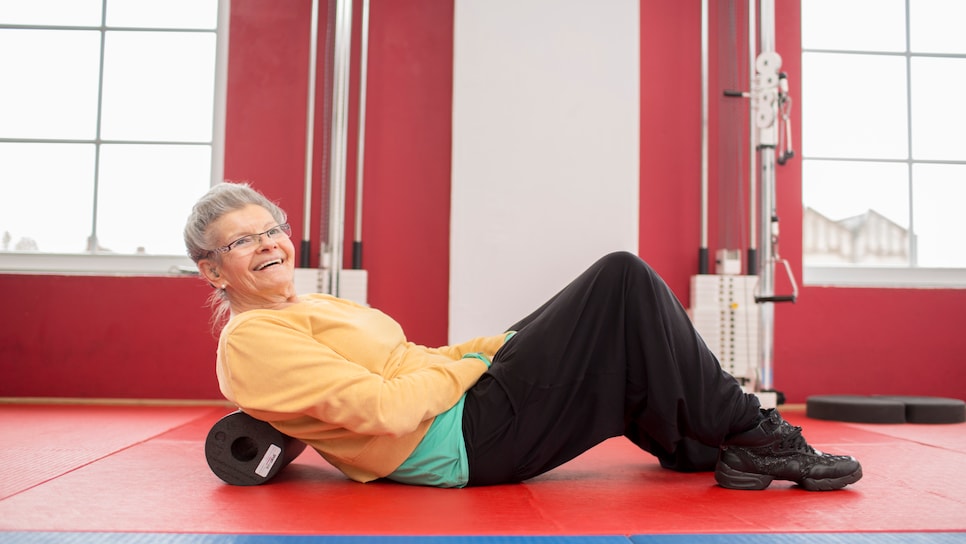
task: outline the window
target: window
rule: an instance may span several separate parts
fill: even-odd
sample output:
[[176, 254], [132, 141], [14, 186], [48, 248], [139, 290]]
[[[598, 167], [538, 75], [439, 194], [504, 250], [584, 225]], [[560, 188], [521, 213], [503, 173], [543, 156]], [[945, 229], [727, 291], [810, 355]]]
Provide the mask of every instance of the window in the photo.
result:
[[966, 286], [966, 214], [961, 209], [966, 200], [966, 104], [962, 98], [966, 83], [966, 36], [960, 28], [966, 17], [966, 3], [959, 0], [809, 0], [802, 3], [803, 202], [805, 209], [802, 234], [806, 283], [925, 285]]
[[0, 73], [5, 84], [0, 85], [0, 231], [0, 270], [117, 271], [131, 265], [134, 271], [167, 271], [171, 266], [188, 265], [180, 233], [192, 204], [221, 174], [223, 96], [224, 37], [219, 35], [219, 24], [226, 20], [228, 2], [215, 0], [0, 0]]

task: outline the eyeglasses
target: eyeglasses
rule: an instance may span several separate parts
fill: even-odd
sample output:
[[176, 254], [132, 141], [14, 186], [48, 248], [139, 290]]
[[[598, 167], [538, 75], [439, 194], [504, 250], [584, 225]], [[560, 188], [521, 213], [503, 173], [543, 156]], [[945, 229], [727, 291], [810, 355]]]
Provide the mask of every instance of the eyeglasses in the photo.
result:
[[233, 250], [251, 250], [255, 248], [257, 243], [260, 243], [263, 236], [267, 236], [270, 240], [278, 236], [287, 237], [291, 236], [291, 228], [288, 223], [284, 223], [271, 228], [261, 233], [252, 234], [241, 237], [224, 246], [219, 247], [210, 251], [220, 253], [226, 253]]

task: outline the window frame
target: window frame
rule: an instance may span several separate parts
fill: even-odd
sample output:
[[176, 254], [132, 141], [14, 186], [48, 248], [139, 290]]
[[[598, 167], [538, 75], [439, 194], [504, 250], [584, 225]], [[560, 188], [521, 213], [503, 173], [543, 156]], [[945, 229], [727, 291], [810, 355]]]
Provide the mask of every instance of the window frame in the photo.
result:
[[[0, 274], [108, 275], [113, 276], [170, 276], [197, 274], [197, 268], [187, 255], [152, 255], [92, 253], [59, 253], [3, 251], [0, 255]], [[227, 96], [227, 76], [230, 11], [230, 0], [217, 0], [216, 46], [212, 128], [210, 186], [222, 182], [224, 175], [225, 135]], [[3, 25], [4, 28], [37, 28], [63, 30], [118, 30], [114, 27], [107, 27], [103, 25], [92, 27], [29, 25]], [[129, 29], [124, 26], [123, 30], [152, 32], [170, 30], [148, 27]], [[105, 140], [96, 140], [95, 145], [112, 143]], [[153, 144], [163, 145], [167, 142], [149, 142]], [[54, 143], [58, 140], [43, 140]]]
[[[966, 267], [920, 267], [916, 265], [917, 253], [915, 241], [914, 204], [911, 193], [915, 165], [925, 164], [966, 165], [964, 160], [915, 159], [913, 153], [913, 73], [912, 66], [914, 58], [947, 58], [966, 59], [966, 54], [912, 52], [911, 43], [910, 4], [905, 0], [905, 47], [903, 51], [891, 51], [809, 48], [802, 44], [801, 51], [802, 58], [809, 53], [853, 55], [884, 55], [904, 58], [906, 71], [906, 113], [907, 147], [905, 159], [887, 159], [868, 157], [828, 157], [803, 154], [802, 162], [811, 160], [820, 161], [898, 162], [907, 165], [907, 185], [910, 189], [909, 209], [910, 219], [909, 232], [911, 260], [909, 266], [878, 266], [874, 265], [840, 266], [809, 265], [802, 257], [803, 284], [809, 286], [895, 288], [948, 288], [959, 289], [966, 288]], [[803, 193], [806, 182], [803, 172], [802, 183]]]

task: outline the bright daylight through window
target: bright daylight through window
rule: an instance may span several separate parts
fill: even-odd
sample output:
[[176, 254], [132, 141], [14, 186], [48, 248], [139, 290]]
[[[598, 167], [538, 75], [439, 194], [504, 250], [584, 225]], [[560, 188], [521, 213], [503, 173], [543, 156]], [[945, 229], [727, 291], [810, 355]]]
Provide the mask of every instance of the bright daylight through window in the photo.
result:
[[966, 100], [966, 36], [961, 27], [966, 18], [966, 3], [959, 0], [802, 0], [803, 199], [804, 203], [803, 244], [807, 281], [810, 269], [856, 269], [870, 277], [879, 269], [900, 269], [914, 273], [928, 268], [945, 274], [944, 278], [961, 278], [966, 264], [966, 214], [961, 210], [966, 198]]
[[0, 0], [0, 68], [5, 84], [0, 87], [0, 229], [0, 260], [26, 254], [101, 255], [185, 255], [180, 232], [190, 206], [220, 172], [220, 165], [213, 169], [213, 159], [220, 151], [220, 128], [215, 125], [219, 6], [217, 0]]

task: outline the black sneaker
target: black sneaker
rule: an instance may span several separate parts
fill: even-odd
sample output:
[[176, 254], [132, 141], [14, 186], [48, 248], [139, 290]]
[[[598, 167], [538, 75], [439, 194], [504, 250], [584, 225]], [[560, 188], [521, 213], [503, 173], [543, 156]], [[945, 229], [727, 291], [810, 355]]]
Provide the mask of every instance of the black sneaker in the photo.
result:
[[784, 421], [775, 409], [762, 412], [764, 419], [753, 429], [730, 437], [721, 447], [715, 471], [715, 480], [723, 487], [733, 489], [756, 490], [764, 489], [775, 479], [792, 481], [811, 491], [837, 490], [862, 478], [861, 466], [853, 457], [826, 454], [809, 446], [801, 434], [801, 427], [795, 427]]

